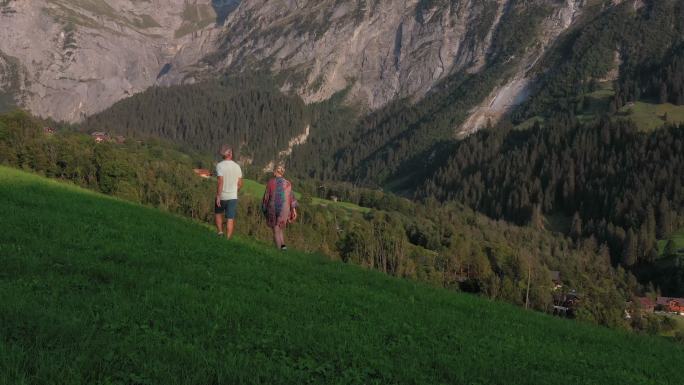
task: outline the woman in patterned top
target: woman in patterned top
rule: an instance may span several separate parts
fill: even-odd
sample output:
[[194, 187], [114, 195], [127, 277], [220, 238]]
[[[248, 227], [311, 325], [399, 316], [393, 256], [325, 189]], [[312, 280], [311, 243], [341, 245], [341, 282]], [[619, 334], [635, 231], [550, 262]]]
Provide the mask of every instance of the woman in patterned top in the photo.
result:
[[284, 230], [288, 223], [294, 222], [297, 217], [297, 213], [296, 209], [298, 204], [293, 193], [291, 183], [283, 177], [285, 170], [284, 166], [278, 165], [275, 169], [274, 174], [274, 178], [270, 179], [266, 187], [262, 202], [262, 211], [266, 217], [268, 226], [272, 228], [275, 243], [278, 248], [282, 250], [287, 250], [284, 238]]

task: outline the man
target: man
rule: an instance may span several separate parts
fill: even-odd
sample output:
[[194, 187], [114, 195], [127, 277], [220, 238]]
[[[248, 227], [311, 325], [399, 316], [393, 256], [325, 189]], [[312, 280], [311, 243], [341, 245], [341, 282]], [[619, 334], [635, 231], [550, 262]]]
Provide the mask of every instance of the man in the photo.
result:
[[221, 149], [221, 153], [223, 160], [216, 165], [216, 174], [218, 178], [217, 188], [217, 192], [215, 200], [215, 221], [219, 237], [223, 235], [223, 218], [225, 215], [226, 221], [226, 238], [231, 239], [234, 229], [234, 220], [237, 212], [238, 192], [242, 187], [242, 172], [240, 167], [237, 163], [233, 161], [233, 151], [231, 147], [223, 145]]

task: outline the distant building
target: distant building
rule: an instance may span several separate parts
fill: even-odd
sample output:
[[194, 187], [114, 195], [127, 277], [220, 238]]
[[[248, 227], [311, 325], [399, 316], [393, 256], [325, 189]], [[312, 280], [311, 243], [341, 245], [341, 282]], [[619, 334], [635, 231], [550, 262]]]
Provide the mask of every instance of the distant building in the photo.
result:
[[46, 135], [51, 135], [55, 133], [57, 131], [52, 127], [44, 127], [43, 130]]
[[94, 142], [100, 143], [109, 141], [110, 139], [109, 135], [105, 132], [93, 132], [91, 135], [91, 137], [96, 141]]
[[118, 144], [123, 144], [125, 141], [125, 137], [120, 135], [114, 137], [114, 141]]
[[651, 313], [655, 312], [654, 311], [657, 303], [650, 298], [648, 297], [637, 297], [635, 298], [636, 302], [636, 306], [644, 312]]
[[575, 314], [580, 302], [580, 296], [575, 290], [571, 290], [571, 291], [563, 295], [554, 295], [554, 314], [558, 315], [563, 317], [574, 318]]
[[684, 298], [660, 297], [658, 297], [656, 303], [658, 310], [684, 315]]
[[203, 178], [209, 178], [212, 176], [210, 171], [206, 169], [193, 169], [193, 172], [197, 175]]

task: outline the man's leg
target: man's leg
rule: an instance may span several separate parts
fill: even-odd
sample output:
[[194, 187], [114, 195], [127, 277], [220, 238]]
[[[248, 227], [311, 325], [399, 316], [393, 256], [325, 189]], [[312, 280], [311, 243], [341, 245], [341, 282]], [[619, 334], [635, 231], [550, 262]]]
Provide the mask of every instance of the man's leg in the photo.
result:
[[215, 224], [217, 229], [217, 233], [220, 234], [224, 233], [223, 232], [223, 218], [224, 214], [215, 214]]
[[232, 236], [234, 231], [234, 220], [236, 216], [237, 212], [237, 199], [234, 200], [222, 201], [226, 208], [226, 215], [227, 227], [226, 236], [229, 240]]
[[227, 239], [230, 239], [232, 237], [234, 229], [234, 219], [227, 219], [227, 224], [226, 235]]

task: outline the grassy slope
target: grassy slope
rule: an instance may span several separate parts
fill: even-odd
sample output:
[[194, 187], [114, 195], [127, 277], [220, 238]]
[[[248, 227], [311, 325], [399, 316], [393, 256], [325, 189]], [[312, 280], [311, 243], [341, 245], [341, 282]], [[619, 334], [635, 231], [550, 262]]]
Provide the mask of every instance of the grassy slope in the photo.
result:
[[637, 336], [560, 319], [471, 296], [452, 293], [296, 252], [280, 253], [244, 238], [229, 242], [217, 238], [201, 224], [10, 169], [0, 168], [0, 325], [0, 384], [97, 384], [342, 383], [383, 383], [556, 384], [561, 382], [576, 384], [680, 384], [679, 366], [684, 358], [684, 347], [660, 339]]
[[667, 243], [669, 240], [673, 240], [675, 244], [676, 250], [684, 249], [684, 227], [670, 235], [668, 239], [658, 241], [659, 250], [661, 254], [663, 253]]
[[662, 126], [667, 123], [678, 124], [684, 122], [684, 106], [678, 106], [670, 104], [655, 104], [643, 102], [637, 102], [630, 106], [625, 106], [620, 112], [635, 122], [640, 129], [647, 131], [652, 131]]

